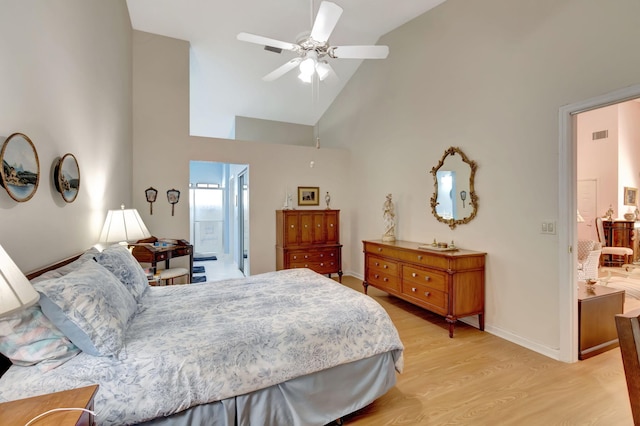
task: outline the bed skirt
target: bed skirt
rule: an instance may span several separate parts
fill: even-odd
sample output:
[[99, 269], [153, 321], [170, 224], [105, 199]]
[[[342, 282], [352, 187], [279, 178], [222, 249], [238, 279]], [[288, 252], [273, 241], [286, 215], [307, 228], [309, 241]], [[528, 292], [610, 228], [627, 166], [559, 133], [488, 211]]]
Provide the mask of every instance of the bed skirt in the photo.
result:
[[396, 377], [394, 353], [389, 352], [369, 358], [342, 365], [316, 373], [295, 378], [286, 382], [253, 392], [208, 404], [196, 406], [182, 412], [169, 416], [142, 423], [146, 426], [160, 426], [205, 425], [209, 426], [290, 425], [294, 426], [311, 425], [322, 426], [368, 405], [395, 385]]

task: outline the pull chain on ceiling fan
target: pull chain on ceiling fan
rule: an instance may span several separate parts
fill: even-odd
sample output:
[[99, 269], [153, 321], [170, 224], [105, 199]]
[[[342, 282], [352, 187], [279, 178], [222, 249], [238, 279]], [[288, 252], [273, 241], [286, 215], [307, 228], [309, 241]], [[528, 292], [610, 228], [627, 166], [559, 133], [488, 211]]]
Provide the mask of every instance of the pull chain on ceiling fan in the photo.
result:
[[336, 59], [385, 59], [389, 52], [388, 46], [378, 45], [367, 45], [333, 46], [329, 44], [329, 38], [335, 27], [343, 11], [341, 7], [331, 1], [322, 1], [319, 8], [315, 21], [313, 21], [313, 0], [311, 0], [311, 18], [313, 22], [311, 31], [309, 36], [303, 38], [295, 43], [286, 42], [248, 33], [242, 32], [237, 35], [238, 40], [262, 45], [270, 49], [294, 51], [298, 56], [282, 65], [263, 77], [263, 81], [274, 81], [298, 66], [300, 72], [299, 79], [310, 84], [315, 75], [321, 81], [334, 72], [328, 61]]

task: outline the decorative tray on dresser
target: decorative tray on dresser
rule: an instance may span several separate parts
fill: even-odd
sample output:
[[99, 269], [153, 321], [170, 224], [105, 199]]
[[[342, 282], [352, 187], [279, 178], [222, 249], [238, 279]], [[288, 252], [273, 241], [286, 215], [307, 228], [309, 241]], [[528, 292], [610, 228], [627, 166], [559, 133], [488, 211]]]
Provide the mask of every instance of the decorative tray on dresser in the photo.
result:
[[453, 337], [455, 324], [458, 318], [474, 315], [478, 315], [479, 329], [484, 331], [485, 278], [485, 261], [486, 253], [462, 249], [454, 250], [430, 250], [419, 243], [407, 241], [384, 242], [376, 239], [376, 241], [363, 241], [365, 260], [365, 279], [363, 283], [365, 294], [370, 285], [427, 310], [444, 316], [449, 324], [449, 337]]

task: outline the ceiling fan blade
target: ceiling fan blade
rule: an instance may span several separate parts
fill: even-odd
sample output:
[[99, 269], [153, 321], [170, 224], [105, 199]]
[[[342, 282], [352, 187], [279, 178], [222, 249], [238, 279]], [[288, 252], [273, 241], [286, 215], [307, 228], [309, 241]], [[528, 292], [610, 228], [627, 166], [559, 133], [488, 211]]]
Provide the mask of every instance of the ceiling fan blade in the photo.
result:
[[380, 45], [366, 45], [364, 46], [336, 46], [331, 48], [330, 56], [337, 58], [362, 59], [384, 59], [388, 56], [389, 50], [388, 46]]
[[257, 44], [261, 45], [274, 47], [286, 50], [296, 51], [299, 47], [298, 45], [269, 38], [261, 36], [243, 32], [242, 32], [237, 35], [237, 39], [239, 40]]
[[314, 40], [320, 43], [324, 43], [328, 41], [329, 37], [336, 25], [343, 11], [341, 7], [334, 3], [327, 1], [323, 1], [320, 5], [310, 36]]
[[263, 77], [262, 79], [269, 82], [277, 79], [298, 66], [302, 60], [302, 58], [294, 58]]

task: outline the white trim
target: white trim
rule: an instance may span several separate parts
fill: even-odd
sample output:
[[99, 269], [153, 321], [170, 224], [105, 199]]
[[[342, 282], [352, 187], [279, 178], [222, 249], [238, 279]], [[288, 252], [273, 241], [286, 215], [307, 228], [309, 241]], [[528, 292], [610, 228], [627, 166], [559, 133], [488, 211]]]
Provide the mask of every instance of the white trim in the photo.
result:
[[577, 162], [575, 132], [575, 114], [640, 97], [640, 85], [634, 85], [604, 95], [561, 107], [559, 111], [559, 176], [558, 180], [559, 208], [558, 244], [559, 262], [558, 274], [559, 290], [559, 327], [560, 349], [558, 353], [558, 360], [568, 362], [576, 362], [578, 358], [577, 296], [577, 282], [575, 266], [576, 257], [572, 249], [577, 244], [577, 235], [575, 215], [577, 207], [576, 195], [577, 191], [577, 175], [576, 166]]

